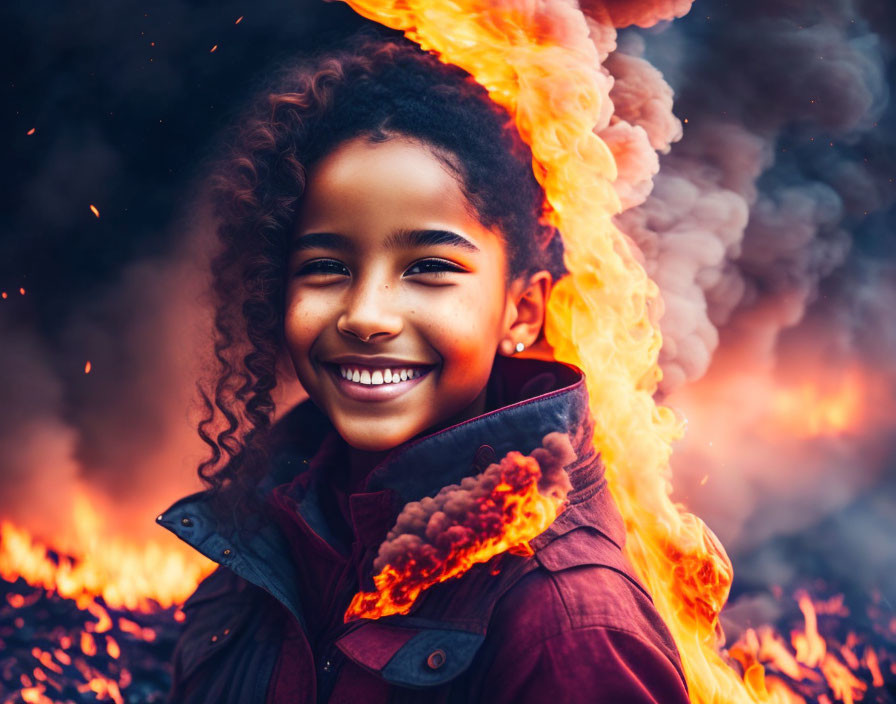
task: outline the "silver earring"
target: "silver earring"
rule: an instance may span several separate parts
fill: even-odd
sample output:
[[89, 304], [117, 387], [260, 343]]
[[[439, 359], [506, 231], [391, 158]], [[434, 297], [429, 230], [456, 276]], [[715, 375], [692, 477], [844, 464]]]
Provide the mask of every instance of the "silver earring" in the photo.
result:
[[515, 352], [519, 353], [523, 351], [525, 347], [524, 343], [520, 342], [517, 342], [515, 346]]

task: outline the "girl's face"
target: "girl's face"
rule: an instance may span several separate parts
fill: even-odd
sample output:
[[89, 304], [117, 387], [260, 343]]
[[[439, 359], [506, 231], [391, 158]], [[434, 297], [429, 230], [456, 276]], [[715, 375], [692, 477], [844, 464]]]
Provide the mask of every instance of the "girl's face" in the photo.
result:
[[427, 146], [410, 138], [396, 137], [377, 143], [360, 136], [339, 146], [309, 171], [290, 258], [286, 297], [285, 340], [299, 380], [313, 401], [327, 414], [339, 434], [354, 448], [370, 451], [390, 449], [423, 432], [478, 415], [484, 411], [485, 389], [499, 345], [506, 354], [518, 341], [528, 345], [537, 337], [543, 317], [543, 304], [534, 308], [521, 280], [507, 286], [507, 258], [502, 237], [481, 225], [455, 178]]

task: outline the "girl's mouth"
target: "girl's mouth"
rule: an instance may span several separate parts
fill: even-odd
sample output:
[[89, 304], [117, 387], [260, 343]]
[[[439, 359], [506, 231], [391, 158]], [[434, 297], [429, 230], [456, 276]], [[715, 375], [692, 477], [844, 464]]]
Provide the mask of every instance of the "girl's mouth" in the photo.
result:
[[380, 401], [392, 399], [403, 394], [421, 382], [436, 366], [371, 367], [354, 364], [345, 364], [323, 363], [339, 391], [353, 400], [366, 401]]

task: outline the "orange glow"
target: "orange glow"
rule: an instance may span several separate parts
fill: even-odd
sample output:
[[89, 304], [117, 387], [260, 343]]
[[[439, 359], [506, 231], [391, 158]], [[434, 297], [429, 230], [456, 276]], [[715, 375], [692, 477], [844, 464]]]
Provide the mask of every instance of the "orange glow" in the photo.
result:
[[100, 214], [98, 209], [95, 205], [91, 204], [90, 203], [89, 208], [94, 215], [98, 218], [100, 217]]
[[3, 291], [5, 292], [0, 293], [0, 297], [2, 297], [2, 299], [6, 299], [8, 296], [7, 292]]
[[33, 127], [27, 131], [26, 134], [26, 135], [30, 136], [36, 133], [36, 128], [33, 128]]
[[796, 386], [777, 389], [773, 396], [772, 409], [776, 420], [784, 425], [784, 431], [799, 437], [837, 434], [856, 426], [861, 419], [862, 410], [868, 394], [865, 388], [866, 382], [859, 370], [851, 370], [834, 389], [823, 389], [817, 382], [808, 381]]
[[106, 635], [106, 651], [109, 656], [114, 659], [119, 659], [121, 652], [120, 647], [115, 639], [111, 636]]
[[872, 674], [872, 684], [876, 687], [883, 687], [884, 683], [884, 679], [880, 667], [878, 658], [873, 648], [868, 646], [865, 651], [863, 659], [866, 666]]
[[[6, 521], [0, 522], [0, 577], [11, 582], [20, 576], [30, 584], [75, 600], [80, 608], [87, 608], [99, 621], [94, 631], [101, 633], [109, 629], [111, 621], [106, 610], [92, 601], [101, 596], [109, 607], [146, 611], [182, 603], [195, 588], [201, 579], [212, 571], [215, 564], [189, 549], [164, 547], [156, 542], [137, 544], [113, 536], [107, 531], [86, 493], [81, 492], [75, 498], [73, 514], [74, 531], [66, 542], [50, 546], [37, 541], [26, 531]], [[56, 560], [48, 555], [48, 549], [67, 556]]]
[[85, 365], [84, 372], [85, 374], [89, 374], [91, 370], [91, 362], [88, 360]]
[[20, 288], [19, 291], [20, 295], [25, 295], [26, 292], [24, 288]]
[[96, 643], [92, 635], [86, 631], [82, 631], [80, 635], [80, 648], [83, 653], [89, 657], [96, 655], [97, 650]]
[[807, 594], [803, 593], [799, 596], [799, 605], [805, 619], [805, 631], [792, 631], [791, 642], [796, 652], [796, 659], [812, 668], [818, 665], [826, 655], [826, 647], [825, 642], [820, 636], [817, 629], [817, 615], [811, 600]]
[[219, 45], [215, 45], [211, 48], [210, 53], [216, 52], [215, 51], [217, 50], [218, 46]]
[[47, 690], [42, 684], [34, 687], [28, 687], [20, 691], [19, 694], [22, 698], [23, 701], [29, 704], [53, 704], [53, 701], [42, 694]]
[[238, 25], [243, 19], [243, 16], [240, 16], [234, 23]]

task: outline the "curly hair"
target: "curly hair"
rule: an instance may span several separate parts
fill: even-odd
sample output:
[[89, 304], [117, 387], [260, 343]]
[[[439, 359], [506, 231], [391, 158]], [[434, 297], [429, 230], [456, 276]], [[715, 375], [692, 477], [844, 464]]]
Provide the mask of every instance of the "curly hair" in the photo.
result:
[[451, 169], [482, 224], [500, 233], [506, 243], [510, 279], [546, 268], [556, 279], [565, 274], [560, 235], [544, 222], [544, 194], [533, 173], [531, 151], [521, 139], [507, 112], [489, 99], [487, 92], [462, 69], [447, 65], [409, 41], [364, 30], [338, 47], [282, 69], [272, 84], [225, 137], [229, 146], [225, 158], [215, 165], [211, 183], [221, 249], [212, 260], [216, 378], [198, 386], [206, 411], [197, 429], [212, 455], [198, 466], [198, 474], [216, 495], [228, 494], [238, 502], [253, 491], [266, 472], [271, 420], [275, 407], [271, 394], [277, 383], [277, 360], [282, 348], [288, 251], [309, 169], [341, 143], [362, 136], [378, 142], [399, 134], [422, 141]]

